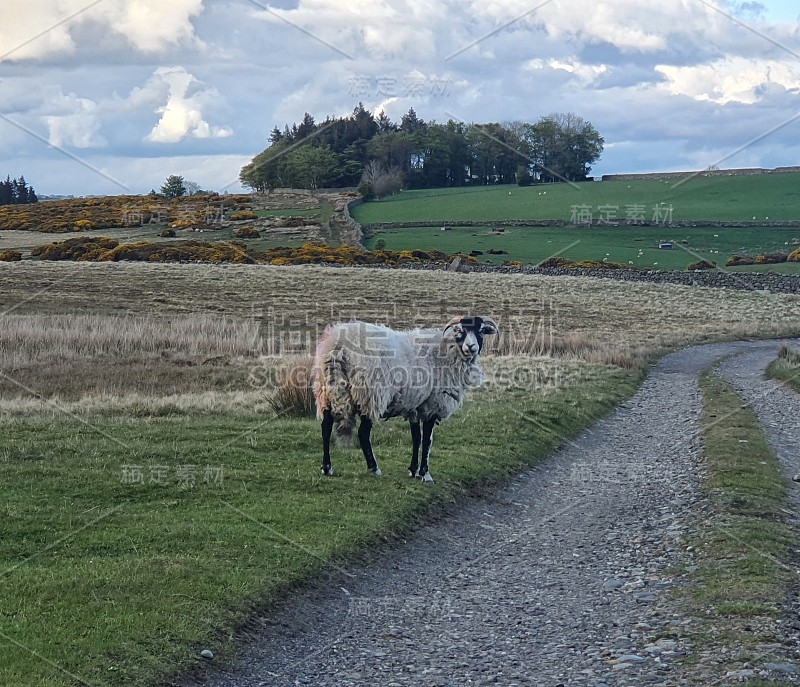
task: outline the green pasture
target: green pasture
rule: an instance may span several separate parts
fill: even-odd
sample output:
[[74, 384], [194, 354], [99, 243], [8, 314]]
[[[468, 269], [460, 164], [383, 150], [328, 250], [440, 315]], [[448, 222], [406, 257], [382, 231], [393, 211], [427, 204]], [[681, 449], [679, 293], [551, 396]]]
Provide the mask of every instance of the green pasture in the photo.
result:
[[525, 188], [510, 186], [476, 187], [407, 191], [383, 200], [366, 203], [354, 209], [353, 216], [360, 223], [420, 221], [439, 223], [471, 220], [480, 221], [572, 219], [574, 208], [582, 206], [596, 219], [602, 217], [610, 220], [612, 215], [623, 221], [632, 213], [639, 213], [648, 221], [662, 219], [667, 207], [672, 206], [673, 220], [746, 221], [777, 221], [800, 220], [800, 172], [735, 177], [696, 177], [680, 179], [590, 182], [537, 185]]
[[[700, 227], [694, 228], [644, 227], [505, 227], [502, 234], [489, 224], [482, 227], [455, 227], [445, 232], [438, 226], [388, 229], [378, 231], [365, 242], [370, 249], [381, 239], [390, 250], [435, 249], [448, 253], [469, 253], [475, 249], [484, 253], [476, 259], [499, 264], [506, 260], [520, 261], [524, 264], [537, 264], [549, 257], [561, 256], [577, 260], [607, 260], [652, 269], [685, 269], [687, 265], [700, 259], [715, 261], [722, 267], [731, 254], [750, 255], [772, 252], [789, 253], [800, 245], [800, 227], [781, 228], [767, 227], [741, 228]], [[800, 263], [754, 266], [759, 269], [800, 275]], [[672, 241], [674, 246], [671, 250], [658, 248], [661, 241]], [[501, 255], [488, 255], [488, 249], [509, 251]]]

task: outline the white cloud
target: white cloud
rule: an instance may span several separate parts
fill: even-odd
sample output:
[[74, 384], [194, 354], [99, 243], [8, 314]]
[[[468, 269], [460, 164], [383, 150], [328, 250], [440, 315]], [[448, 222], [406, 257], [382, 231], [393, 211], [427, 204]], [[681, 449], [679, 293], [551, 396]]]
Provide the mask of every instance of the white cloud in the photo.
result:
[[144, 140], [157, 143], [178, 143], [188, 136], [200, 139], [230, 137], [234, 131], [226, 126], [212, 126], [204, 119], [203, 108], [220, 95], [215, 89], [204, 88], [202, 84], [182, 67], [162, 67], [157, 69], [148, 84], [142, 89], [136, 89], [132, 94], [131, 99], [134, 103], [146, 101], [155, 94], [162, 93], [167, 90], [167, 102], [156, 110], [162, 116]]
[[603, 64], [598, 65], [584, 64], [575, 58], [570, 58], [562, 60], [556, 59], [552, 59], [544, 60], [540, 58], [536, 58], [527, 62], [523, 67], [525, 70], [536, 71], [548, 69], [565, 72], [573, 76], [578, 84], [583, 87], [587, 86], [595, 82], [597, 79], [608, 71], [608, 67]]
[[90, 36], [94, 35], [99, 44], [110, 30], [131, 47], [140, 52], [150, 54], [162, 53], [169, 47], [199, 43], [191, 20], [203, 11], [203, 0], [109, 0], [92, 4], [84, 0], [4, 0], [3, 21], [0, 25], [0, 62], [39, 59], [78, 52], [79, 47], [73, 36], [75, 28], [88, 29]]
[[44, 109], [51, 113], [42, 117], [49, 129], [49, 143], [57, 147], [92, 148], [105, 146], [107, 142], [105, 138], [99, 134], [100, 124], [97, 103], [90, 99], [77, 97], [73, 92], [65, 96], [59, 89], [50, 93]]
[[671, 94], [689, 96], [697, 100], [707, 100], [720, 104], [735, 102], [750, 104], [757, 103], [765, 87], [777, 85], [787, 90], [799, 91], [800, 87], [800, 64], [733, 57], [705, 64], [688, 66], [659, 65], [656, 69], [669, 79], [665, 86]]
[[125, 37], [134, 48], [147, 53], [158, 53], [163, 51], [165, 46], [191, 43], [196, 40], [194, 28], [191, 22], [192, 17], [203, 11], [203, 0], [170, 0], [166, 3], [162, 0], [127, 0], [107, 15], [107, 20], [112, 28], [119, 34]]
[[65, 23], [58, 23], [56, 17], [68, 15], [80, 9], [77, 1], [67, 7], [59, 8], [56, 2], [43, 2], [36, 4], [31, 3], [26, 0], [5, 0], [3, 12], [4, 20], [0, 25], [0, 61], [7, 59], [15, 60], [39, 57], [48, 54], [69, 52], [74, 49], [74, 44], [69, 32], [69, 25]]

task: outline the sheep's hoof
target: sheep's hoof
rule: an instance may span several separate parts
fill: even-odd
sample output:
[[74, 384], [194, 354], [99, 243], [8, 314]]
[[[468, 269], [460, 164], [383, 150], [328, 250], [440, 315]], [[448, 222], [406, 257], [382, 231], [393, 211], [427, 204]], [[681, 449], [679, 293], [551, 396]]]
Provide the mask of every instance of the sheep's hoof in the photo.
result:
[[327, 477], [333, 476], [334, 473], [332, 467], [327, 468], [327, 469], [323, 467], [321, 470], [323, 476], [329, 476]]
[[433, 478], [431, 477], [430, 473], [425, 473], [424, 475], [420, 475], [420, 479], [421, 478], [423, 482], [433, 484], [434, 482]]
[[414, 471], [410, 470], [408, 472], [409, 477], [412, 478], [418, 478], [419, 476], [418, 471]]
[[371, 471], [376, 477], [380, 477], [382, 474], [382, 473], [379, 467], [376, 466], [374, 470], [371, 470]]

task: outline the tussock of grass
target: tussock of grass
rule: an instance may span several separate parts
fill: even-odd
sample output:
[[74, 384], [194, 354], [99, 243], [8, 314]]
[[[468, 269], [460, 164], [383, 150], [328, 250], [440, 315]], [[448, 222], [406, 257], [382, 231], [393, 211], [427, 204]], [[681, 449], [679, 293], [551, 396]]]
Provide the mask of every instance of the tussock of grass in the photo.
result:
[[780, 349], [777, 359], [771, 363], [767, 371], [767, 376], [785, 383], [796, 390], [800, 391], [800, 351], [792, 349], [788, 346], [784, 345]]
[[281, 416], [294, 417], [313, 417], [316, 411], [315, 400], [311, 386], [312, 372], [312, 358], [305, 357], [287, 363], [279, 370], [274, 391], [268, 399], [268, 404], [274, 414]]

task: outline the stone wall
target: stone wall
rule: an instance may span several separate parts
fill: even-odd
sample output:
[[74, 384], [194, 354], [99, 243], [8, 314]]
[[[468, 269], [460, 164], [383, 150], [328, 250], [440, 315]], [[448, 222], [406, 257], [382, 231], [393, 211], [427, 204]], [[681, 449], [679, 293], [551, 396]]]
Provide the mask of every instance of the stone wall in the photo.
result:
[[[482, 264], [484, 265], [461, 265], [458, 271], [465, 272], [507, 274], [531, 274], [551, 276], [571, 276], [599, 278], [623, 281], [647, 282], [657, 284], [675, 284], [693, 287], [705, 287], [744, 291], [795, 294], [800, 294], [800, 276], [765, 273], [725, 272], [718, 270], [692, 271], [670, 271], [611, 269], [588, 269], [542, 268], [530, 266], [510, 267]], [[371, 265], [358, 268], [367, 269], [447, 270], [450, 265], [442, 263], [407, 263], [397, 267], [382, 265]]]
[[781, 173], [800, 172], [800, 165], [790, 167], [781, 167], [773, 169], [757, 168], [746, 168], [722, 170], [710, 170], [654, 173], [632, 174], [611, 174], [602, 176], [602, 181], [658, 180], [665, 180], [683, 178], [695, 176], [702, 177], [715, 177], [746, 176]]
[[[612, 222], [594, 219], [590, 226], [588, 223], [577, 225], [578, 229], [589, 226], [602, 227], [659, 227], [674, 228], [699, 227], [738, 228], [761, 227], [800, 227], [800, 220], [768, 221], [693, 220], [674, 220], [670, 223], [647, 221], [634, 221], [618, 220]], [[434, 221], [420, 221], [375, 223], [364, 225], [363, 230], [368, 234], [389, 229], [444, 226], [451, 227], [573, 227], [577, 226], [568, 221], [559, 219], [551, 220], [454, 221], [443, 223], [438, 223]]]

